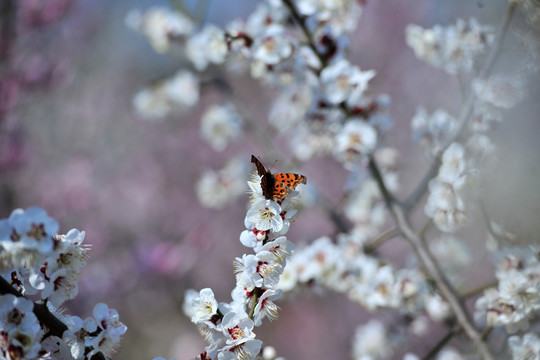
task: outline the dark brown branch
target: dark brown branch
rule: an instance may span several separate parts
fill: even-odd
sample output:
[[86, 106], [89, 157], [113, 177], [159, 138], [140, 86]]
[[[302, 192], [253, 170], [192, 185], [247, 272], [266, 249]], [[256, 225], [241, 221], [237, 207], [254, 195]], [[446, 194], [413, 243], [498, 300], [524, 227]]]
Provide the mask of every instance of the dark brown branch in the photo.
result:
[[306, 22], [306, 18], [298, 13], [298, 12], [292, 0], [283, 0], [283, 2], [289, 10], [294, 21], [299, 25], [308, 41], [308, 45], [317, 57], [321, 63], [321, 68], [325, 68], [327, 66], [328, 60], [317, 48], [312, 34], [307, 27]]
[[388, 189], [384, 181], [383, 176], [376, 163], [376, 161], [373, 155], [369, 155], [369, 161], [368, 166], [371, 173], [373, 177], [378, 185], [381, 192], [384, 200], [387, 206], [390, 207], [395, 201], [393, 196]]
[[[49, 310], [45, 304], [34, 303], [33, 312], [41, 323], [48, 329], [50, 335], [56, 336], [62, 338], [64, 332], [68, 329], [66, 325], [52, 314]], [[0, 295], [11, 294], [17, 297], [26, 297], [10, 285], [9, 282], [0, 276]], [[101, 352], [94, 355], [90, 360], [106, 360], [106, 358]]]

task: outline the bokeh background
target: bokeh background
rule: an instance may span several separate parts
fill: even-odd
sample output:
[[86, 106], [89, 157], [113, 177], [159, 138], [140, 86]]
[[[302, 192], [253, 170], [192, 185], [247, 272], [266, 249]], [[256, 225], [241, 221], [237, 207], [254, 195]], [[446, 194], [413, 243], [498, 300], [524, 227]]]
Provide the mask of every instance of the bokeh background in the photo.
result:
[[[263, 147], [248, 133], [219, 154], [199, 138], [199, 118], [207, 107], [224, 99], [217, 89], [205, 88], [198, 107], [175, 113], [161, 121], [147, 121], [135, 113], [131, 104], [134, 93], [150, 82], [172, 75], [180, 68], [191, 68], [182, 54], [157, 55], [143, 37], [127, 28], [123, 20], [130, 9], [144, 9], [156, 5], [171, 6], [167, 1], [48, 0], [53, 20], [48, 24], [20, 24], [10, 66], [27, 79], [13, 89], [5, 64], [2, 71], [0, 154], [0, 216], [7, 217], [13, 208], [39, 205], [59, 221], [64, 232], [74, 227], [86, 231], [86, 242], [92, 245], [90, 260], [81, 277], [78, 299], [66, 303], [67, 312], [84, 317], [90, 315], [94, 304], [102, 300], [118, 311], [128, 330], [116, 359], [151, 359], [158, 355], [182, 360], [201, 352], [205, 343], [181, 310], [184, 290], [212, 287], [218, 300], [229, 301], [234, 281], [232, 260], [246, 251], [238, 241], [248, 200], [247, 194], [221, 211], [201, 207], [195, 194], [195, 183], [204, 169], [220, 169], [232, 155], [242, 155], [247, 163], [252, 152], [270, 164], [275, 160], [264, 156]], [[391, 113], [395, 122], [387, 135], [387, 143], [400, 150], [401, 197], [409, 193], [429, 165], [410, 137], [410, 120], [419, 105], [431, 112], [440, 107], [456, 116], [461, 99], [457, 80], [419, 61], [405, 44], [404, 27], [411, 22], [426, 27], [455, 23], [457, 17], [474, 17], [484, 24], [498, 25], [507, 1], [368, 0], [357, 30], [350, 34], [350, 61], [364, 69], [375, 69], [378, 75], [372, 82], [374, 93], [387, 93], [393, 98]], [[511, 229], [521, 241], [535, 241], [539, 203], [537, 187], [540, 168], [538, 140], [540, 104], [538, 100], [539, 78], [529, 80], [525, 103], [508, 112], [506, 119], [492, 132], [492, 140], [498, 145], [496, 166], [487, 174], [481, 192], [493, 216]], [[256, 335], [288, 360], [349, 358], [353, 329], [372, 315], [340, 294], [329, 292], [307, 292], [282, 301], [279, 321], [264, 324]], [[347, 172], [331, 157], [309, 160], [300, 170], [330, 205], [336, 203], [347, 179]], [[230, 75], [229, 79], [245, 109], [243, 116], [264, 127], [274, 93], [249, 78]], [[202, 21], [222, 25], [237, 17], [245, 17], [256, 8], [256, 1], [207, 0], [183, 2]], [[322, 236], [336, 231], [324, 211], [316, 207], [302, 211], [287, 237], [298, 245]], [[463, 232], [474, 254], [474, 275], [466, 279], [469, 288], [491, 281], [489, 257], [484, 252], [484, 233], [472, 227]], [[495, 71], [505, 71], [524, 53], [510, 33]], [[385, 243], [380, 251], [399, 266], [405, 263], [406, 244], [398, 239]], [[410, 346], [422, 355], [431, 346], [417, 338]], [[512, 24], [519, 29], [527, 29], [519, 13]], [[383, 318], [393, 316], [390, 312], [376, 315]], [[416, 216], [422, 218], [421, 205]]]

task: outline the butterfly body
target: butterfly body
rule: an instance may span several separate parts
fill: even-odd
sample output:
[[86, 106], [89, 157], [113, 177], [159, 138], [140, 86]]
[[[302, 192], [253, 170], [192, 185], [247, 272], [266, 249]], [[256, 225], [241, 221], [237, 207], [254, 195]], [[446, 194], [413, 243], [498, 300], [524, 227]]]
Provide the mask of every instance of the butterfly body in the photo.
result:
[[265, 168], [261, 161], [256, 157], [253, 154], [250, 161], [255, 164], [257, 169], [258, 175], [261, 176], [261, 185], [263, 196], [267, 199], [281, 201], [292, 192], [299, 183], [306, 184], [307, 178], [302, 175], [291, 173], [279, 173], [273, 174]]

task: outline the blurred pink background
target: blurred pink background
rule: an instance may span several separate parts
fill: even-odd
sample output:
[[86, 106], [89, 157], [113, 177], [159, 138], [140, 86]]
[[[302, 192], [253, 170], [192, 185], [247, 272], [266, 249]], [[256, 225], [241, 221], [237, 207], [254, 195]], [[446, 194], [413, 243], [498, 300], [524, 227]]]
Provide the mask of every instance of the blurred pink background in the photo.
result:
[[[181, 312], [184, 290], [211, 287], [219, 301], [229, 301], [234, 282], [232, 260], [248, 251], [239, 242], [248, 199], [247, 195], [222, 211], [206, 209], [199, 204], [193, 187], [203, 169], [221, 169], [230, 155], [241, 154], [247, 163], [252, 152], [271, 162], [248, 134], [219, 154], [199, 138], [199, 118], [206, 107], [222, 98], [216, 90], [204, 89], [200, 105], [188, 111], [178, 112], [161, 122], [144, 121], [135, 113], [130, 102], [134, 93], [153, 80], [171, 75], [180, 67], [190, 67], [182, 57], [156, 55], [143, 37], [124, 26], [124, 17], [131, 8], [145, 9], [157, 2], [81, 0], [73, 3], [65, 18], [37, 32], [27, 31], [18, 38], [17, 65], [26, 64], [29, 78], [38, 76], [43, 62], [55, 65], [48, 86], [26, 86], [17, 103], [2, 120], [4, 130], [0, 152], [1, 217], [5, 217], [16, 207], [40, 206], [60, 222], [63, 233], [74, 227], [86, 231], [86, 242], [92, 245], [90, 262], [80, 278], [80, 297], [66, 304], [68, 313], [89, 316], [95, 303], [102, 301], [117, 309], [128, 330], [116, 359], [188, 358], [201, 352], [205, 345], [197, 330]], [[439, 107], [458, 115], [460, 101], [458, 83], [454, 78], [417, 60], [404, 41], [404, 27], [411, 22], [424, 26], [455, 23], [456, 17], [474, 17], [484, 24], [497, 25], [507, 1], [368, 0], [357, 30], [350, 35], [351, 62], [365, 69], [376, 69], [377, 75], [372, 82], [374, 93], [388, 93], [392, 98], [391, 112], [396, 122], [387, 135], [387, 142], [400, 150], [401, 198], [409, 194], [428, 166], [417, 145], [410, 141], [410, 120], [419, 105], [431, 112]], [[484, 189], [490, 210], [528, 240], [537, 229], [534, 219], [539, 210], [536, 186], [540, 169], [538, 155], [538, 81], [531, 81], [525, 105], [511, 111], [509, 117], [493, 132], [492, 139], [499, 145], [497, 173], [488, 175]], [[288, 360], [349, 358], [354, 329], [372, 315], [340, 294], [329, 291], [282, 300], [280, 318], [259, 328], [256, 335]], [[344, 168], [331, 158], [309, 160], [301, 170], [330, 203], [336, 201], [347, 177]], [[305, 209], [292, 226], [287, 238], [298, 244], [335, 232], [332, 223], [320, 209]], [[264, 124], [273, 94], [251, 79], [230, 77], [256, 123]], [[246, 17], [255, 7], [255, 1], [209, 1], [205, 20], [222, 25], [236, 17]], [[491, 280], [489, 260], [484, 250], [484, 234], [471, 227], [460, 237], [469, 239], [480, 270], [467, 280], [469, 289]], [[385, 243], [381, 252], [398, 265], [404, 265], [407, 245], [396, 239]], [[508, 62], [520, 55], [510, 40], [505, 43], [502, 56]], [[409, 348], [423, 354], [431, 347], [419, 339]], [[513, 24], [523, 28], [519, 14]], [[390, 312], [374, 314], [382, 318], [392, 316]], [[418, 219], [423, 219], [422, 204], [417, 211]]]

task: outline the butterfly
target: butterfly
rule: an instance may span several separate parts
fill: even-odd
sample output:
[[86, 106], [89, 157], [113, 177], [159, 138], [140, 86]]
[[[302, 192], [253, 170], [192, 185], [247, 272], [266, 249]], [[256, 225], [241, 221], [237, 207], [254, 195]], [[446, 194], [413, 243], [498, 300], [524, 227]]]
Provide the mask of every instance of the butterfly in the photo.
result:
[[261, 161], [256, 157], [253, 154], [250, 161], [255, 164], [257, 169], [258, 175], [261, 176], [261, 186], [263, 194], [266, 199], [280, 201], [281, 201], [292, 192], [299, 183], [306, 184], [307, 178], [302, 175], [291, 173], [279, 173], [273, 174], [265, 168]]

